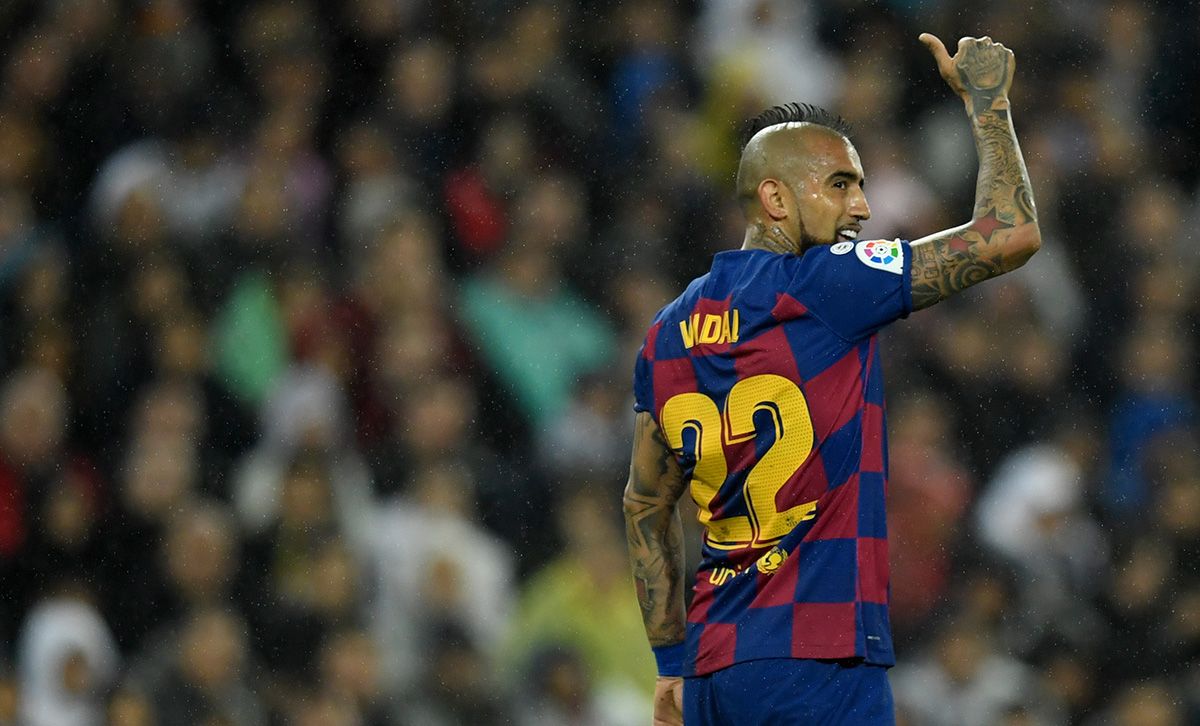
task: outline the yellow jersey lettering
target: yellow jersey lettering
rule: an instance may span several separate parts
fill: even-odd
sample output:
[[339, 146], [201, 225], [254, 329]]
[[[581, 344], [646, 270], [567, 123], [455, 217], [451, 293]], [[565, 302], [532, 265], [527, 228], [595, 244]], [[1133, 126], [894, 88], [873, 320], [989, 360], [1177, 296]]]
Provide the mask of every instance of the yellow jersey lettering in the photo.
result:
[[679, 331], [683, 336], [683, 348], [690, 348], [696, 344], [696, 329], [700, 327], [700, 313], [696, 313], [690, 320], [679, 320]]
[[710, 572], [709, 581], [712, 585], [720, 587], [738, 574], [736, 570], [725, 567], [718, 567]]
[[704, 314], [702, 319], [700, 314], [693, 314], [689, 319], [679, 322], [679, 327], [685, 348], [691, 349], [698, 344], [726, 344], [738, 341], [740, 332], [740, 314], [736, 308], [719, 314], [710, 313]]
[[714, 344], [719, 341], [721, 332], [721, 316], [713, 314], [706, 314], [704, 318], [704, 322], [699, 339], [702, 344]]
[[695, 344], [695, 320], [697, 316], [693, 316], [691, 321], [688, 320], [680, 321], [679, 325], [684, 343], [685, 347], [691, 349]]

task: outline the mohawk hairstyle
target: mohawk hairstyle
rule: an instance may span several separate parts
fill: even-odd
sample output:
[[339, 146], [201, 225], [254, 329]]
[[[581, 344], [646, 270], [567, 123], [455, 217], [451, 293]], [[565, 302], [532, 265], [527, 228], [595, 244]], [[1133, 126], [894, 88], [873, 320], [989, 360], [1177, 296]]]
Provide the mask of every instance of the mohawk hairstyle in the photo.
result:
[[740, 140], [740, 147], [744, 149], [749, 140], [762, 129], [779, 124], [790, 123], [810, 123], [827, 127], [848, 139], [852, 132], [852, 127], [844, 118], [825, 109], [811, 104], [794, 102], [782, 105], [778, 105], [764, 111], [748, 121], [743, 128]]

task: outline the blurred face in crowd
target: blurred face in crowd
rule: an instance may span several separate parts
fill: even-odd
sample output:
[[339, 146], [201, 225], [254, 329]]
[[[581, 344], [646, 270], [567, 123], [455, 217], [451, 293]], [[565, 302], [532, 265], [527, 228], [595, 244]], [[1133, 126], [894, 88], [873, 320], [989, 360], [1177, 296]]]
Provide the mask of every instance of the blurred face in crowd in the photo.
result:
[[199, 391], [183, 383], [159, 381], [146, 386], [134, 422], [134, 429], [138, 436], [154, 437], [158, 435], [187, 442], [199, 441], [205, 430], [204, 419]]
[[1174, 695], [1159, 681], [1151, 681], [1131, 687], [1118, 698], [1114, 711], [1116, 726], [1181, 726], [1184, 722], [1181, 710]]
[[208, 355], [207, 334], [200, 319], [193, 314], [185, 313], [172, 318], [160, 329], [157, 349], [158, 359], [163, 370], [171, 373], [190, 378], [202, 375], [209, 365]]
[[386, 393], [404, 393], [435, 378], [440, 368], [452, 357], [448, 327], [433, 310], [419, 310], [389, 322], [378, 341], [375, 370], [380, 377]]
[[284, 481], [281, 496], [280, 506], [281, 524], [285, 529], [306, 530], [320, 526], [329, 520], [332, 506], [330, 486], [326, 474], [318, 466], [301, 466], [288, 473]]
[[68, 471], [60, 482], [49, 494], [42, 517], [48, 538], [58, 546], [68, 550], [77, 547], [85, 542], [96, 522], [94, 495], [88, 490], [87, 483]]
[[7, 723], [15, 723], [18, 709], [18, 690], [16, 684], [11, 678], [5, 677], [0, 677], [0, 722]]
[[565, 174], [541, 178], [523, 191], [518, 200], [514, 214], [516, 221], [515, 241], [533, 248], [544, 254], [553, 254], [560, 245], [568, 244], [584, 235], [586, 191], [576, 179]]
[[10, 111], [0, 112], [0, 184], [9, 189], [17, 190], [23, 187], [23, 181], [37, 176], [43, 156], [43, 150], [47, 144], [44, 135], [30, 118], [18, 115]]
[[454, 96], [453, 71], [454, 60], [450, 48], [437, 41], [428, 40], [404, 46], [393, 60], [388, 80], [390, 94], [395, 101], [395, 108], [400, 109], [419, 122], [430, 123], [440, 120], [449, 109], [449, 101]]
[[1162, 603], [1162, 591], [1169, 586], [1171, 569], [1176, 565], [1171, 550], [1163, 541], [1153, 536], [1143, 536], [1136, 541], [1128, 555], [1123, 561], [1117, 563], [1111, 573], [1110, 598], [1123, 613], [1134, 613], [1151, 609]]
[[7, 53], [8, 62], [5, 72], [5, 89], [19, 101], [36, 105], [53, 100], [63, 90], [68, 69], [66, 47], [63, 39], [56, 34], [38, 34], [29, 34]]
[[68, 261], [66, 256], [57, 250], [49, 249], [37, 256], [30, 264], [21, 282], [20, 295], [22, 306], [28, 308], [29, 317], [56, 315], [65, 305], [69, 292], [69, 272], [67, 266]]
[[434, 459], [460, 445], [466, 436], [465, 431], [474, 417], [476, 403], [474, 393], [463, 381], [446, 377], [433, 381], [411, 392], [407, 405], [406, 415], [402, 423], [404, 440], [412, 453], [419, 459]]
[[350, 552], [344, 544], [336, 540], [329, 543], [317, 554], [312, 563], [313, 591], [313, 600], [312, 605], [317, 611], [333, 617], [345, 614], [353, 609], [358, 601], [358, 587], [360, 580], [356, 564]]
[[46, 370], [26, 369], [11, 375], [0, 396], [0, 447], [10, 463], [20, 468], [37, 467], [49, 463], [65, 435], [68, 401], [61, 382]]
[[203, 506], [182, 511], [173, 521], [166, 544], [167, 568], [172, 581], [188, 601], [205, 602], [220, 596], [233, 573], [233, 549], [235, 545], [235, 532], [232, 523], [221, 509]]
[[1200, 539], [1200, 472], [1193, 475], [1168, 480], [1163, 487], [1159, 505], [1159, 519], [1165, 532], [1180, 539]]
[[1157, 392], [1178, 390], [1187, 378], [1184, 361], [1188, 355], [1183, 343], [1169, 320], [1148, 320], [1131, 333], [1123, 345], [1124, 364], [1122, 371], [1126, 386], [1134, 391], [1145, 392]]
[[245, 655], [245, 642], [239, 624], [233, 616], [218, 610], [207, 610], [198, 614], [189, 622], [180, 637], [180, 669], [188, 680], [202, 690], [211, 692], [216, 691], [236, 678]]
[[966, 683], [974, 678], [988, 653], [987, 645], [980, 633], [968, 626], [960, 624], [948, 628], [941, 637], [938, 650], [938, 658], [948, 676], [956, 683]]
[[360, 702], [370, 700], [379, 695], [380, 685], [378, 654], [374, 642], [362, 631], [348, 631], [331, 639], [323, 649], [321, 660], [322, 681], [340, 695], [351, 697]]
[[111, 697], [108, 708], [109, 723], [125, 726], [152, 726], [156, 723], [153, 708], [148, 698], [137, 692], [126, 690], [120, 690]]
[[194, 446], [178, 437], [169, 435], [147, 435], [140, 437], [129, 454], [122, 493], [125, 506], [148, 520], [161, 521], [194, 489], [196, 474], [196, 452]]
[[480, 163], [486, 177], [496, 188], [501, 189], [516, 185], [530, 169], [535, 152], [532, 141], [536, 136], [525, 117], [515, 114], [504, 114], [493, 119], [483, 130], [480, 143]]
[[139, 187], [127, 195], [118, 208], [113, 224], [113, 233], [119, 245], [117, 249], [124, 253], [138, 253], [161, 249], [164, 245], [163, 241], [167, 235], [167, 228], [160, 204], [151, 189]]
[[[398, 311], [419, 310], [437, 302], [444, 283], [437, 238], [432, 222], [422, 214], [405, 214], [379, 233], [367, 257], [369, 261], [360, 271], [360, 289], [371, 307], [392, 315]], [[395, 284], [402, 279], [405, 284]]]

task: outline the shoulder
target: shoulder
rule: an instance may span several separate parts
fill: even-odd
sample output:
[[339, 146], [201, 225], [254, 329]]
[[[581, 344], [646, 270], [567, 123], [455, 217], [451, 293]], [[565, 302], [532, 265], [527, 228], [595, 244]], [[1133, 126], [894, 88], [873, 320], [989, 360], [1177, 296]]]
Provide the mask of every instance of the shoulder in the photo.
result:
[[905, 277], [911, 263], [912, 250], [909, 244], [898, 239], [873, 239], [854, 242], [840, 242], [830, 245], [811, 248], [799, 256], [791, 256], [789, 269], [795, 282], [823, 286], [833, 283], [839, 286], [865, 285], [872, 287]]
[[800, 266], [829, 265], [850, 268], [860, 267], [902, 275], [905, 260], [910, 255], [909, 244], [897, 238], [895, 239], [868, 239], [855, 242], [843, 241], [828, 245], [823, 245], [811, 248], [799, 256], [792, 256]]

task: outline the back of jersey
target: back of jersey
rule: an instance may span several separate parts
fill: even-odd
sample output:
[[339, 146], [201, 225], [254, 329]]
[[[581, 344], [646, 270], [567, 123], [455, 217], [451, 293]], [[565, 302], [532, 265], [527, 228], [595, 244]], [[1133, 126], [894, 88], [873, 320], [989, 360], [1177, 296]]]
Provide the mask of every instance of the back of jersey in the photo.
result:
[[703, 554], [688, 615], [686, 674], [704, 674], [742, 661], [768, 657], [838, 658], [859, 657], [888, 666], [894, 661], [887, 619], [887, 559], [885, 511], [886, 449], [882, 378], [874, 332], [911, 310], [907, 242], [866, 241], [812, 249], [801, 257], [755, 250], [718, 253], [709, 274], [699, 279], [656, 317], [638, 360], [635, 381], [636, 409], [652, 413], [687, 475], [705, 532]]

